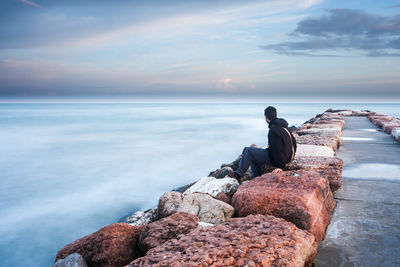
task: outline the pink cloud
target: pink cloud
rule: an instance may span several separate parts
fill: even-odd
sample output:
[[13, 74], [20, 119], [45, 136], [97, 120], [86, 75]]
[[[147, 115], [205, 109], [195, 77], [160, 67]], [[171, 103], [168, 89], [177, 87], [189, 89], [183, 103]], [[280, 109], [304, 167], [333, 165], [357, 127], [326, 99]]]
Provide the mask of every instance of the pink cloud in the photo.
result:
[[24, 3], [24, 4], [32, 6], [36, 8], [42, 9], [42, 7], [36, 3], [32, 1], [26, 0], [20, 0], [20, 2]]

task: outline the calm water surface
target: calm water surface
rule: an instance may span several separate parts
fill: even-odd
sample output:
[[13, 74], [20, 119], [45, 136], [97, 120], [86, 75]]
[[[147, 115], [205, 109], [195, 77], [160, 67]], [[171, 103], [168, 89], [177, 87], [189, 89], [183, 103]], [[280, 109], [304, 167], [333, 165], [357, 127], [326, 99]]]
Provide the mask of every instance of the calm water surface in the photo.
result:
[[[117, 220], [122, 216], [140, 209], [152, 208], [164, 192], [205, 176], [224, 162], [229, 162], [236, 158], [244, 146], [254, 143], [265, 147], [267, 127], [263, 117], [264, 104], [85, 104], [0, 104], [0, 266], [51, 266], [58, 250], [66, 244]], [[292, 125], [298, 125], [329, 108], [368, 109], [394, 116], [400, 116], [400, 104], [279, 104], [273, 104], [278, 108], [279, 116], [284, 118]]]

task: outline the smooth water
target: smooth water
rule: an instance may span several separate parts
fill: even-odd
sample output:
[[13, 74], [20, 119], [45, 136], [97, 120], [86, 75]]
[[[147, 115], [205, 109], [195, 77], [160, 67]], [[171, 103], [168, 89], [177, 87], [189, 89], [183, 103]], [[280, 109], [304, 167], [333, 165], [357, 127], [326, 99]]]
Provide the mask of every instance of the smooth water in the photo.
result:
[[[257, 103], [241, 104], [165, 104], [28, 104], [0, 104], [0, 266], [51, 266], [58, 250], [74, 240], [97, 230], [103, 226], [117, 221], [121, 217], [137, 210], [152, 208], [164, 192], [199, 179], [226, 162], [234, 160], [245, 146], [255, 143], [266, 147], [267, 126], [264, 120], [263, 111], [266, 105]], [[400, 116], [400, 104], [273, 104], [278, 108], [279, 116], [285, 118], [290, 125], [298, 125], [329, 108], [368, 109], [394, 116]]]

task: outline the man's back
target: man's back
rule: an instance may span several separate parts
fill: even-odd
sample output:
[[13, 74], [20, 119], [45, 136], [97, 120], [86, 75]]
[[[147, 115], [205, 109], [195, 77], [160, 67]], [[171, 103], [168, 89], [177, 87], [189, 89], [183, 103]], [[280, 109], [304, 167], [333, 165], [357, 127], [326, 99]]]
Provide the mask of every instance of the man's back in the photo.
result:
[[297, 146], [296, 141], [294, 137], [290, 132], [288, 128], [288, 124], [286, 120], [279, 118], [275, 118], [269, 122], [269, 131], [268, 136], [269, 152], [271, 159], [272, 163], [277, 167], [282, 168], [293, 159]]

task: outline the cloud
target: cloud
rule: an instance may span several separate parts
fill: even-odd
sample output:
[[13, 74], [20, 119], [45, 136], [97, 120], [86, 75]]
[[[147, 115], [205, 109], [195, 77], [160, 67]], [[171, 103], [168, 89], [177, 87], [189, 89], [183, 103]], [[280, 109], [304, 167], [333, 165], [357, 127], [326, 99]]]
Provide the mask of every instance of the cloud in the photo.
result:
[[[260, 16], [269, 23], [281, 23], [296, 19], [300, 19], [302, 15], [296, 14], [282, 17], [273, 15], [305, 9], [318, 3], [322, 0], [250, 0], [245, 2], [238, 0], [222, 0], [218, 1], [204, 0], [185, 1], [181, 0], [162, 1], [158, 0], [150, 1], [140, 0], [136, 1], [120, 0], [113, 1], [99, 0], [94, 4], [89, 1], [72, 0], [66, 1], [42, 0], [39, 5], [29, 0], [21, 0], [14, 2], [0, 1], [0, 49], [25, 48], [38, 48], [80, 46], [87, 46], [112, 42], [117, 38], [124, 39], [137, 33], [151, 35], [163, 35], [184, 32], [192, 32], [199, 31], [199, 27], [208, 27], [212, 25], [225, 25], [229, 23], [233, 25], [259, 23], [246, 19], [253, 16]], [[26, 10], [26, 5], [44, 8], [44, 12], [37, 13], [35, 9]], [[118, 16], [110, 16], [110, 14], [118, 14]], [[25, 5], [18, 4], [24, 2]]]
[[37, 8], [42, 9], [42, 7], [36, 3], [32, 1], [24, 0], [18, 0], [21, 2], [27, 5], [33, 6], [33, 7]]
[[[293, 55], [318, 56], [332, 56], [345, 55], [348, 51], [352, 52], [356, 51], [363, 55], [375, 57], [382, 56], [400, 56], [400, 15], [390, 16], [383, 16], [371, 14], [362, 11], [349, 9], [327, 9], [328, 14], [315, 18], [308, 18], [299, 22], [296, 29], [289, 35], [290, 41], [261, 46], [261, 48], [273, 51], [278, 54]], [[325, 54], [320, 54], [322, 50]]]

